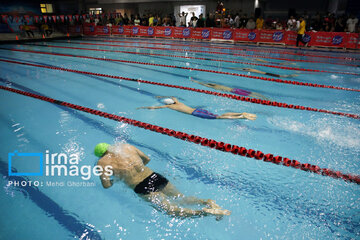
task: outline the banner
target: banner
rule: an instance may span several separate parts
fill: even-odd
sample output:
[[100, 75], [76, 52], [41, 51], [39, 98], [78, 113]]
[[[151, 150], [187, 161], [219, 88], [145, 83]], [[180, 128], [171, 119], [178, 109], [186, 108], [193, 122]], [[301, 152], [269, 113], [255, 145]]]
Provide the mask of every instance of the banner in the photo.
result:
[[347, 33], [339, 32], [312, 32], [310, 33], [311, 39], [309, 43], [310, 46], [320, 46], [339, 47], [345, 47], [345, 43], [347, 42], [348, 38]]
[[131, 35], [134, 36], [154, 36], [154, 27], [138, 26], [133, 26], [132, 28]]
[[178, 38], [189, 38], [191, 37], [191, 33], [192, 29], [191, 28], [177, 27], [172, 27], [173, 31], [173, 37]]
[[211, 38], [211, 29], [209, 28], [193, 28], [191, 32], [191, 38], [195, 39], [210, 40]]
[[213, 28], [212, 30], [211, 39], [216, 39], [229, 40], [233, 40], [233, 30], [231, 29], [217, 28]]
[[117, 34], [122, 35], [131, 36], [132, 28], [132, 26], [112, 26], [112, 34]]
[[2, 21], [5, 23], [7, 23], [7, 15], [2, 15]]
[[98, 35], [109, 35], [110, 33], [111, 32], [109, 27], [105, 26], [96, 26], [95, 29], [95, 33], [93, 34]]
[[262, 31], [257, 31], [259, 32], [259, 36], [258, 41], [261, 42], [279, 43], [284, 43], [285, 38], [284, 37], [284, 31], [280, 30], [260, 30]]
[[95, 35], [95, 24], [91, 23], [86, 23], [84, 24], [83, 25], [83, 31], [85, 35]]
[[360, 34], [358, 33], [348, 33], [348, 39], [345, 47], [348, 48], [360, 48], [359, 39], [360, 41], [359, 37], [360, 39]]
[[60, 18], [63, 23], [64, 21], [64, 17], [65, 19], [64, 15], [60, 15]]
[[70, 26], [69, 29], [69, 33], [75, 34], [73, 33], [80, 34], [84, 31], [82, 31], [82, 27], [81, 25], [78, 25], [74, 26]]
[[157, 37], [173, 37], [173, 27], [164, 27], [160, 26], [158, 27], [154, 27], [155, 31], [154, 36]]
[[236, 41], [243, 41], [258, 42], [259, 37], [258, 37], [259, 35], [257, 30], [243, 29], [235, 29], [234, 31], [233, 29], [234, 39]]

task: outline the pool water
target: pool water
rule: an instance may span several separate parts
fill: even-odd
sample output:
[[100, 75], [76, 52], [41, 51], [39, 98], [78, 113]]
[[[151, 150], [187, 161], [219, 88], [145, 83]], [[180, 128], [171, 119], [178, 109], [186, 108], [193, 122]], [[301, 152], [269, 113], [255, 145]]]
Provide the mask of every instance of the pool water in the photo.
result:
[[[212, 149], [126, 124], [2, 90], [1, 95], [1, 180], [2, 188], [0, 201], [2, 210], [0, 239], [70, 239], [358, 239], [360, 235], [360, 190], [357, 184]], [[160, 39], [90, 37], [81, 39], [22, 44], [8, 44], [0, 46], [0, 85], [10, 87], [183, 132], [277, 155], [355, 175], [360, 175], [360, 127], [358, 119], [317, 112], [289, 109], [244, 102], [212, 95], [161, 86], [8, 62], [2, 60], [58, 67], [164, 83], [221, 92], [190, 81], [195, 80], [214, 83], [259, 93], [274, 101], [346, 113], [356, 114], [360, 112], [360, 92], [277, 83], [257, 79], [197, 70], [201, 69], [263, 77], [270, 76], [233, 68], [251, 68], [279, 75], [298, 74], [280, 79], [359, 89], [360, 77], [360, 54], [287, 49], [238, 45], [233, 50], [218, 47], [235, 47], [230, 44], [188, 42]], [[92, 149], [99, 142], [126, 142], [135, 146], [150, 157], [149, 167], [165, 176], [185, 195], [214, 199], [218, 204], [233, 213], [219, 221], [211, 216], [196, 218], [180, 218], [167, 215], [141, 199], [121, 182], [108, 189], [103, 188], [98, 177], [92, 174], [87, 181], [79, 176], [8, 176], [8, 153], [55, 153], [76, 154], [79, 160], [78, 166], [94, 166], [97, 161]], [[257, 120], [213, 120], [198, 118], [168, 109], [149, 110], [136, 108], [144, 106], [158, 106], [162, 104], [155, 96], [174, 96], [187, 105], [196, 108], [200, 107], [219, 115], [226, 112], [246, 112], [256, 114]], [[11, 166], [19, 172], [32, 171], [37, 160], [28, 157], [28, 161], [13, 160]], [[44, 184], [39, 186], [13, 186], [8, 181], [38, 181]], [[282, 66], [329, 71], [316, 72], [282, 69], [275, 66]], [[186, 69], [149, 65], [143, 63], [160, 64], [191, 68]], [[261, 66], [221, 61], [230, 60], [261, 64]], [[140, 63], [109, 61], [105, 59], [135, 61]], [[255, 55], [269, 63], [256, 61], [251, 55]], [[104, 59], [83, 58], [65, 55], [94, 57]]]

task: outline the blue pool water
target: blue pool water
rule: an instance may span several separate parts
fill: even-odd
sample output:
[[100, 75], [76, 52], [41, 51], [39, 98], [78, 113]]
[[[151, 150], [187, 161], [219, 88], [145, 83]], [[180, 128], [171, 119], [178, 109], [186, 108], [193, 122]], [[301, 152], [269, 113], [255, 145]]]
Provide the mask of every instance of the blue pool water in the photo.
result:
[[[0, 239], [56, 239], [359, 239], [360, 226], [359, 185], [336, 179], [215, 150], [129, 125], [1, 90], [1, 165], [1, 226]], [[1, 61], [0, 66], [0, 84], [6, 86], [180, 131], [294, 159], [347, 173], [359, 175], [360, 131], [359, 120], [330, 114], [281, 108], [250, 103], [173, 88], [10, 63]], [[211, 48], [215, 46], [231, 46], [233, 45], [189, 42], [199, 48], [165, 44], [183, 44], [185, 42], [159, 39], [98, 38], [0, 46], [0, 60], [9, 60], [133, 78], [208, 90], [214, 90], [190, 81], [190, 79], [215, 83], [259, 93], [275, 101], [347, 113], [360, 114], [359, 92], [300, 86], [270, 82], [249, 78], [183, 69], [24, 52], [10, 51], [16, 49], [134, 61], [247, 74], [251, 76], [265, 76], [260, 74], [232, 69], [250, 67], [276, 74], [299, 74], [295, 77], [282, 79], [359, 89], [360, 68], [336, 64], [360, 65], [360, 60], [346, 60], [282, 54], [283, 49], [236, 45], [246, 51]], [[211, 216], [199, 218], [175, 218], [155, 209], [120, 182], [109, 189], [103, 189], [98, 177], [92, 175], [88, 181], [78, 176], [8, 176], [8, 153], [16, 151], [20, 153], [53, 153], [78, 154], [80, 166], [94, 166], [97, 160], [93, 153], [94, 146], [99, 142], [114, 143], [120, 141], [127, 142], [137, 147], [151, 158], [149, 167], [165, 176], [186, 195], [215, 199], [219, 205], [233, 212], [218, 222]], [[136, 110], [142, 106], [160, 106], [160, 102], [155, 97], [160, 95], [176, 97], [189, 106], [204, 108], [216, 114], [227, 112], [247, 112], [257, 114], [257, 120], [212, 120], [197, 118], [168, 109], [150, 110]], [[167, 56], [149, 56], [115, 52], [113, 50], [230, 60], [258, 63], [251, 58], [232, 55], [236, 53], [260, 55], [273, 66], [286, 61], [266, 58], [271, 57], [320, 61], [324, 63], [300, 62], [287, 66], [358, 74], [299, 72], [292, 70], [215, 61], [178, 58]], [[36, 159], [29, 158], [25, 161], [13, 160], [11, 166], [21, 172], [34, 170]], [[285, 50], [289, 52], [328, 56], [360, 58], [360, 54], [330, 53], [318, 51]], [[9, 181], [29, 182], [36, 181], [43, 182], [42, 186], [9, 186]], [[192, 49], [223, 52], [228, 54], [194, 53]], [[56, 46], [110, 50], [102, 51], [49, 47]], [[68, 186], [73, 183], [89, 183], [89, 186]], [[48, 182], [65, 184], [65, 186], [49, 186]], [[177, 53], [174, 49], [186, 49], [191, 51]], [[141, 48], [145, 47], [162, 47], [165, 50]], [[111, 43], [131, 47], [108, 46]], [[109, 43], [103, 40], [115, 40], [121, 42]], [[90, 43], [103, 45], [82, 45], [78, 43]], [[269, 49], [280, 53], [268, 53]]]

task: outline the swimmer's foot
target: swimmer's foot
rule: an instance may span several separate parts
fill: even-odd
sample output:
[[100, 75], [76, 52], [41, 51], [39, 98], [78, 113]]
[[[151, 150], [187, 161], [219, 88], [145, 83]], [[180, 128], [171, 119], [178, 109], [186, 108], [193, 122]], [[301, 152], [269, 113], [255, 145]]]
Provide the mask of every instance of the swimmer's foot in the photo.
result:
[[247, 113], [243, 112], [245, 113], [242, 113], [243, 118], [245, 118], [249, 120], [256, 120], [257, 116], [256, 114]]
[[206, 213], [213, 215], [220, 216], [222, 216], [227, 215], [227, 216], [231, 214], [231, 211], [223, 209], [220, 209], [206, 208], [201, 209]]

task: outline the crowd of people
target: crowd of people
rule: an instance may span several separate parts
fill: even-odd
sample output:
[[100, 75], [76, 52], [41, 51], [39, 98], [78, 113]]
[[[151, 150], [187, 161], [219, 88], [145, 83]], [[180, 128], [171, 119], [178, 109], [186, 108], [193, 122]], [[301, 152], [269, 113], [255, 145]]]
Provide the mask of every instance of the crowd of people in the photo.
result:
[[124, 15], [120, 14], [116, 14], [115, 16], [100, 16], [96, 18], [87, 18], [84, 22], [93, 23], [97, 25], [124, 25], [147, 26], [171, 26], [194, 27], [219, 27], [223, 28], [258, 29], [271, 29], [296, 31], [299, 29], [300, 19], [301, 16], [306, 23], [306, 31], [312, 31], [339, 32], [359, 32], [359, 28], [358, 19], [353, 15], [348, 16], [342, 15], [337, 17], [333, 14], [328, 13], [323, 15], [318, 13], [314, 16], [310, 16], [305, 12], [300, 16], [292, 16], [288, 19], [281, 19], [269, 16], [265, 19], [261, 16], [255, 18], [253, 14], [249, 16], [246, 14], [227, 14], [216, 12], [196, 16], [194, 12], [190, 12], [191, 16], [188, 16], [188, 13], [183, 12], [178, 14], [178, 21], [172, 13], [162, 17], [160, 14], [144, 14], [141, 16], [138, 14], [129, 16], [125, 13]]

